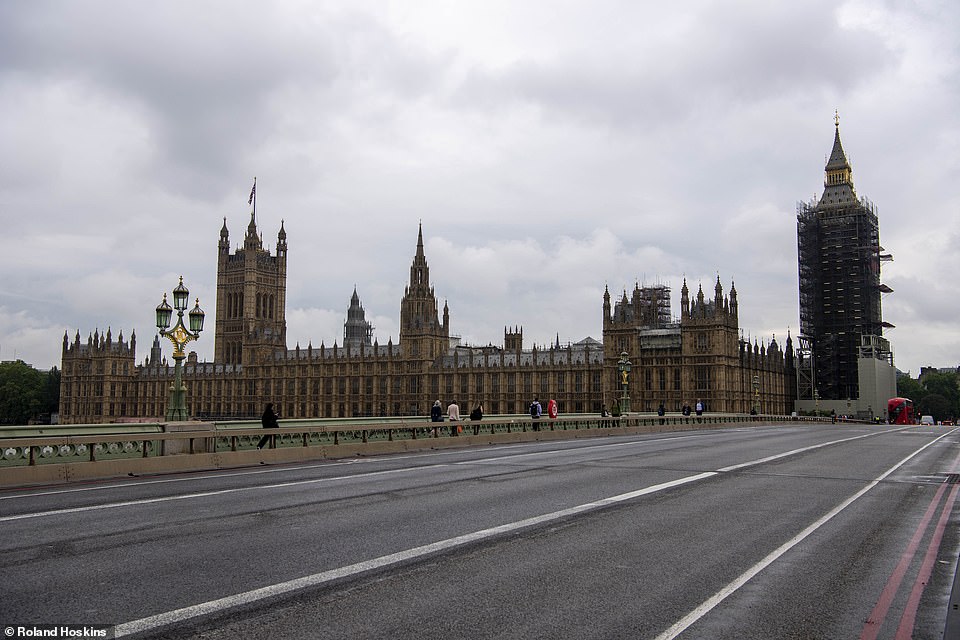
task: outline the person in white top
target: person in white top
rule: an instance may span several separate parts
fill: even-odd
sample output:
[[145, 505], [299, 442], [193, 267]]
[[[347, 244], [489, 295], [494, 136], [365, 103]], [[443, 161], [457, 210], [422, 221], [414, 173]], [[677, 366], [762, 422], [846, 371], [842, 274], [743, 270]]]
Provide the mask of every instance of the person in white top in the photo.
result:
[[458, 404], [454, 401], [448, 405], [447, 410], [448, 420], [460, 420], [460, 412]]
[[451, 436], [457, 436], [460, 426], [455, 423], [460, 421], [460, 410], [458, 405], [455, 400], [448, 405], [447, 410], [448, 420], [450, 423], [450, 432]]

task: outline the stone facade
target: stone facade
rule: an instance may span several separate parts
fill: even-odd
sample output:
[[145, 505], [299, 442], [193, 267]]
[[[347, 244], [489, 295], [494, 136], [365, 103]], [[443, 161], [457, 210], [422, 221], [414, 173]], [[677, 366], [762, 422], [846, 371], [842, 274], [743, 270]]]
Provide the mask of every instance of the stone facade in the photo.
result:
[[[679, 322], [669, 318], [669, 288], [657, 292], [637, 288], [631, 301], [625, 294], [612, 310], [609, 290], [603, 298], [603, 342], [589, 337], [574, 343], [524, 349], [522, 328], [505, 328], [503, 346], [468, 346], [451, 337], [448, 305], [439, 310], [424, 251], [421, 227], [400, 310], [399, 342], [371, 342], [372, 327], [365, 320], [356, 289], [348, 309], [343, 345], [287, 348], [285, 342], [286, 234], [281, 223], [276, 256], [264, 250], [252, 216], [242, 248], [231, 254], [226, 220], [220, 232], [214, 362], [200, 362], [192, 352], [183, 365], [189, 415], [210, 419], [257, 418], [266, 402], [273, 402], [284, 419], [402, 415], [427, 416], [434, 401], [457, 401], [464, 415], [481, 402], [487, 414], [525, 414], [533, 397], [556, 399], [560, 413], [595, 413], [616, 403], [621, 391], [616, 362], [624, 350], [634, 359], [630, 383], [634, 411], [652, 411], [662, 401], [671, 412], [702, 398], [710, 411], [748, 412], [758, 398], [763, 412], [787, 412], [793, 401], [792, 352], [789, 337], [785, 352], [775, 343], [751, 346], [738, 337], [736, 290], [725, 299], [718, 281], [714, 300], [705, 301], [702, 291], [691, 302], [684, 282]], [[162, 356], [159, 338], [155, 338], [149, 357], [140, 365], [135, 364], [135, 339], [114, 341], [109, 330], [105, 336], [94, 334], [85, 343], [63, 337], [60, 421], [64, 423], [159, 421], [165, 413], [174, 367]]]

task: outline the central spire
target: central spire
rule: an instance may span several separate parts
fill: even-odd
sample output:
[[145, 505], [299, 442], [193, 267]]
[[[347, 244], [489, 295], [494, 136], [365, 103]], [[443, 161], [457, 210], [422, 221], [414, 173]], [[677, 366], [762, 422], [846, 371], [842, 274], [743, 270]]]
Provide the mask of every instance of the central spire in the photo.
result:
[[416, 289], [420, 287], [429, 288], [429, 268], [425, 259], [422, 231], [422, 221], [418, 227], [418, 236], [416, 252], [413, 262], [410, 269], [410, 276], [409, 289]]

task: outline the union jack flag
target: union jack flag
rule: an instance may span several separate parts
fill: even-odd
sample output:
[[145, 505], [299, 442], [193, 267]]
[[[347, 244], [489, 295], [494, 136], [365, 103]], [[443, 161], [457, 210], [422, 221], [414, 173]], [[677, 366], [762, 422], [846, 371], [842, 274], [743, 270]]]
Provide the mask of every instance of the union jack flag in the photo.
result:
[[256, 177], [254, 180], [253, 186], [251, 190], [250, 195], [248, 200], [248, 204], [252, 204], [253, 201], [255, 197], [256, 187]]

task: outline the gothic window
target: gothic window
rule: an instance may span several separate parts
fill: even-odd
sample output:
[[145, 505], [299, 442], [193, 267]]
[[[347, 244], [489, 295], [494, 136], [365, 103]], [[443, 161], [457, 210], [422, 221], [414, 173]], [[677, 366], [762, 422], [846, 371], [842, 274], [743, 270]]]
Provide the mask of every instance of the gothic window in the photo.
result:
[[710, 390], [710, 368], [707, 366], [697, 366], [695, 369], [695, 388], [698, 390]]
[[566, 392], [565, 377], [565, 372], [557, 372], [557, 386], [558, 394], [562, 394]]
[[583, 373], [580, 371], [576, 371], [574, 375], [574, 393], [582, 393], [584, 389], [583, 388]]

